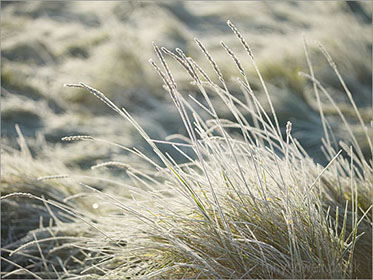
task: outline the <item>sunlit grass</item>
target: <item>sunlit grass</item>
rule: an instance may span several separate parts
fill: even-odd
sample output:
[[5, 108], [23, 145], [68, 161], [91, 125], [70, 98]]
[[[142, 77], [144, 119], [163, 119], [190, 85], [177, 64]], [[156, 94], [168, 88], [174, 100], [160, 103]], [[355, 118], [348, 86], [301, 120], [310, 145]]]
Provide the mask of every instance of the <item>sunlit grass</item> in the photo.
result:
[[[139, 167], [127, 162], [109, 162], [94, 166], [94, 169], [112, 167], [121, 168], [132, 182], [111, 182], [81, 183], [73, 193], [64, 192], [57, 203], [55, 197], [45, 198], [12, 191], [2, 197], [3, 205], [19, 199], [39, 201], [54, 208], [47, 209], [51, 219], [50, 225], [40, 222], [40, 230], [33, 230], [23, 242], [12, 244], [3, 249], [6, 255], [2, 261], [17, 262], [19, 267], [7, 274], [28, 273], [34, 277], [105, 278], [145, 277], [164, 278], [334, 278], [371, 278], [371, 228], [372, 224], [371, 205], [373, 174], [371, 156], [361, 151], [360, 145], [339, 107], [335, 108], [348, 134], [344, 142], [335, 143], [322, 109], [318, 103], [325, 134], [323, 150], [329, 163], [324, 166], [316, 164], [292, 135], [292, 123], [280, 124], [271, 100], [271, 93], [267, 88], [248, 44], [233, 24], [228, 23], [246, 50], [267, 100], [260, 102], [251, 87], [242, 62], [223, 44], [241, 76], [236, 80], [243, 93], [239, 96], [231, 93], [215, 60], [200, 41], [195, 40], [216, 73], [215, 77], [210, 76], [193, 60], [177, 49], [175, 53], [153, 44], [161, 66], [151, 60], [180, 115], [188, 137], [176, 135], [161, 141], [152, 139], [126, 109], [118, 107], [101, 92], [83, 83], [66, 85], [87, 90], [132, 124], [153, 150], [158, 159], [139, 150], [89, 136], [66, 137], [64, 141], [93, 141], [123, 149], [146, 163], [146, 167]], [[174, 59], [185, 69], [202, 98], [190, 100], [177, 84], [168, 65], [168, 59]], [[317, 98], [329, 95], [315, 77], [308, 51], [305, 47], [310, 73], [300, 76], [311, 81]], [[41, 184], [69, 180], [82, 181], [79, 175], [70, 175], [46, 177], [38, 172], [32, 172]], [[211, 100], [211, 94], [218, 96], [231, 114], [231, 121], [220, 118]], [[353, 112], [360, 121], [363, 136], [372, 153], [371, 132], [356, 107]], [[170, 145], [184, 157], [183, 163], [179, 163], [158, 147], [160, 142]], [[115, 187], [103, 192], [99, 185], [109, 183], [128, 189], [130, 196], [122, 197]], [[322, 49], [343, 85], [343, 80], [328, 54]], [[21, 144], [24, 155], [33, 164], [20, 134]], [[354, 102], [345, 86], [346, 93], [353, 107]], [[23, 259], [32, 255], [33, 262], [29, 263]], [[82, 195], [86, 204], [74, 199], [80, 199]]]

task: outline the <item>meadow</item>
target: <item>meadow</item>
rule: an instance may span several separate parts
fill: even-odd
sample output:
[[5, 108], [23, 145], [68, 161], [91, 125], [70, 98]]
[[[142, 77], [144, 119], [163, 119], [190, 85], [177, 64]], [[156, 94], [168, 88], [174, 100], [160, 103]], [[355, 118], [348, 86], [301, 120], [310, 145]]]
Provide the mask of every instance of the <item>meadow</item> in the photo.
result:
[[372, 275], [372, 230], [373, 140], [371, 2], [173, 2], [36, 2], [2, 2], [1, 23], [1, 96], [2, 100], [1, 123], [2, 142], [1, 159], [1, 278], [74, 279], [190, 278], [233, 279], [243, 278], [288, 279], [353, 278], [370, 279]]

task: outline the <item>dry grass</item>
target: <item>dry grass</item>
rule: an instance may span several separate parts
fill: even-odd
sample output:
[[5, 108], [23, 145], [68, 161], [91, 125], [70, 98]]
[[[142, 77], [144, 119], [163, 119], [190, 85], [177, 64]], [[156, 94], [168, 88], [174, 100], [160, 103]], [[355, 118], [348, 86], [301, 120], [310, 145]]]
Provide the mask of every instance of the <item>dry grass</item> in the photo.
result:
[[[198, 64], [179, 49], [175, 53], [153, 44], [161, 66], [151, 61], [176, 106], [188, 136], [173, 136], [163, 141], [153, 140], [127, 110], [116, 105], [101, 92], [83, 83], [67, 85], [88, 90], [130, 123], [149, 145], [158, 158], [146, 154], [135, 148], [130, 148], [89, 136], [74, 136], [63, 139], [70, 141], [95, 141], [122, 149], [146, 163], [141, 167], [125, 163], [112, 161], [93, 166], [94, 169], [113, 166], [121, 168], [131, 183], [115, 182], [102, 178], [99, 184], [84, 176], [41, 177], [37, 182], [34, 177], [47, 175], [39, 173], [20, 132], [19, 137], [22, 151], [6, 154], [4, 160], [9, 166], [5, 180], [16, 189], [3, 188], [2, 207], [9, 217], [7, 232], [10, 239], [3, 248], [3, 278], [21, 274], [41, 278], [169, 278], [371, 278], [372, 215], [371, 206], [373, 174], [371, 153], [362, 153], [360, 144], [341, 110], [315, 76], [306, 42], [305, 47], [310, 74], [301, 74], [311, 81], [317, 98], [326, 96], [335, 108], [348, 134], [344, 141], [335, 143], [322, 107], [318, 102], [324, 133], [324, 153], [329, 162], [324, 166], [316, 164], [292, 135], [292, 123], [282, 127], [277, 118], [270, 94], [248, 44], [235, 26], [227, 22], [249, 56], [266, 97], [265, 102], [259, 101], [251, 87], [243, 65], [226, 44], [221, 44], [242, 75], [237, 80], [243, 96], [232, 94], [218, 65], [201, 41], [195, 40], [217, 75], [218, 84]], [[177, 84], [164, 54], [176, 60], [191, 77], [193, 85], [200, 91], [202, 98], [189, 100]], [[373, 152], [371, 141], [372, 131], [363, 119], [331, 56], [321, 47], [323, 53], [342, 84], [370, 151]], [[31, 213], [30, 218], [35, 219], [34, 213], [44, 212], [37, 228], [38, 221], [27, 223], [29, 234], [21, 240], [16, 231], [22, 225], [20, 217], [11, 217], [11, 207]], [[219, 117], [211, 99], [212, 95], [218, 96], [231, 114], [230, 120]], [[170, 145], [184, 158], [183, 163], [177, 163], [170, 154], [163, 152], [158, 146], [161, 142]], [[68, 185], [59, 193], [55, 194], [53, 184]], [[119, 196], [118, 188], [126, 188], [129, 196]], [[116, 186], [103, 191], [99, 186], [108, 183]], [[15, 168], [20, 162], [16, 157], [31, 168]], [[58, 166], [55, 174], [66, 174]], [[269, 113], [263, 108], [269, 105]], [[28, 170], [27, 177], [23, 170]]]

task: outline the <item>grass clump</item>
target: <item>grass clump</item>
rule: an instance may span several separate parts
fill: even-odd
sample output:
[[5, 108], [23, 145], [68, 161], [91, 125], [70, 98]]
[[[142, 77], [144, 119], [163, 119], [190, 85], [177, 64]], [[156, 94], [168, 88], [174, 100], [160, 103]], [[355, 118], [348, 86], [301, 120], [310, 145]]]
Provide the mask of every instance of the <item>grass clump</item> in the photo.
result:
[[31, 40], [26, 42], [17, 42], [12, 45], [2, 49], [2, 53], [3, 57], [11, 61], [20, 62], [26, 62], [32, 64], [39, 65], [44, 65], [50, 62], [54, 63], [56, 62], [56, 58], [53, 54], [49, 49], [47, 45], [39, 41], [35, 40]]
[[39, 99], [44, 98], [43, 94], [33, 85], [28, 82], [26, 77], [24, 75], [20, 76], [20, 74], [12, 69], [4, 63], [1, 70], [1, 83], [3, 88], [13, 93], [25, 95], [30, 97], [35, 100]]
[[[24, 253], [28, 247], [28, 254], [39, 254], [40, 266], [30, 266], [24, 264], [23, 271], [35, 274], [49, 272], [57, 277], [114, 278], [212, 278], [216, 279], [237, 278], [371, 278], [372, 213], [371, 208], [373, 173], [371, 156], [364, 155], [342, 112], [338, 111], [349, 134], [349, 139], [336, 145], [320, 104], [319, 108], [325, 135], [323, 150], [328, 162], [325, 166], [317, 165], [292, 135], [292, 124], [280, 125], [275, 113], [269, 93], [250, 47], [236, 27], [230, 21], [228, 24], [244, 47], [258, 75], [270, 112], [266, 111], [252, 90], [243, 65], [226, 44], [222, 45], [237, 67], [241, 77], [236, 79], [242, 90], [242, 97], [232, 95], [217, 64], [201, 41], [196, 42], [217, 75], [218, 84], [191, 58], [178, 49], [174, 52], [154, 45], [161, 67], [152, 60], [150, 62], [160, 76], [183, 121], [188, 136], [173, 135], [163, 140], [153, 140], [124, 108], [120, 108], [99, 91], [83, 83], [66, 85], [87, 90], [132, 124], [153, 150], [157, 158], [115, 143], [104, 142], [123, 149], [145, 161], [148, 167], [133, 167], [130, 163], [110, 162], [94, 166], [95, 169], [111, 166], [123, 169], [133, 182], [125, 185], [132, 198], [120, 196], [120, 189], [113, 193], [95, 188], [82, 182], [81, 186], [100, 211], [87, 210], [59, 205], [72, 219], [72, 223], [85, 225], [79, 231], [76, 241], [65, 242], [78, 249], [79, 257], [75, 257], [75, 265], [40, 256], [46, 250], [52, 256], [54, 243], [48, 249], [37, 249], [44, 240], [39, 238], [12, 251], [12, 256]], [[191, 77], [192, 82], [201, 94], [201, 98], [188, 101], [176, 83], [165, 56], [177, 61]], [[371, 152], [373, 152], [370, 133], [359, 112], [332, 59], [321, 46], [322, 51], [340, 80], [353, 107]], [[231, 112], [234, 121], [219, 118], [210, 98], [212, 92], [217, 95]], [[311, 81], [317, 98], [322, 94], [328, 96], [327, 92], [315, 77], [306, 46], [306, 52], [310, 73], [301, 75]], [[161, 143], [170, 145], [186, 158], [183, 163], [178, 163], [167, 153], [163, 153], [157, 145]], [[67, 141], [98, 141], [89, 135], [63, 138]], [[49, 226], [51, 232], [69, 225], [68, 221]], [[5, 202], [18, 194], [2, 197]], [[245, 118], [244, 114], [251, 116], [251, 122]], [[8, 261], [15, 263], [9, 256]]]
[[266, 63], [262, 66], [261, 71], [265, 80], [279, 87], [284, 87], [289, 89], [293, 92], [301, 97], [303, 97], [306, 84], [306, 79], [298, 75], [298, 73], [301, 69], [293, 62], [285, 60], [275, 63], [270, 61]]

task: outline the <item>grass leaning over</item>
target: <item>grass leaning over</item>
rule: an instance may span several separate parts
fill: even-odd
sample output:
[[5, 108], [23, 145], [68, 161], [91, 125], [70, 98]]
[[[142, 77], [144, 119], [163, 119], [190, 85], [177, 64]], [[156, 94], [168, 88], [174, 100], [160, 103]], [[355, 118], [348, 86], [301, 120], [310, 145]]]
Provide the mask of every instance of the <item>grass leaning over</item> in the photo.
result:
[[[212, 56], [198, 39], [195, 40], [218, 76], [218, 84], [198, 64], [178, 48], [175, 52], [153, 45], [161, 65], [149, 60], [159, 75], [177, 108], [189, 137], [172, 135], [164, 141], [153, 140], [126, 110], [118, 107], [99, 91], [83, 83], [65, 85], [86, 89], [131, 123], [152, 148], [159, 160], [138, 150], [89, 136], [64, 137], [63, 141], [96, 141], [122, 148], [143, 160], [147, 167], [139, 168], [127, 163], [110, 161], [95, 165], [93, 170], [112, 166], [123, 169], [133, 181], [133, 185], [110, 182], [129, 189], [131, 197], [119, 197], [115, 194], [85, 183], [75, 184], [85, 176], [60, 175], [40, 177], [38, 183], [44, 186], [45, 192], [39, 196], [15, 191], [1, 198], [3, 206], [35, 200], [34, 206], [45, 209], [45, 217], [50, 219], [49, 225], [40, 220], [40, 228], [30, 229], [28, 236], [4, 246], [2, 260], [9, 265], [3, 278], [16, 274], [28, 274], [36, 278], [130, 278], [134, 277], [167, 278], [372, 278], [372, 188], [373, 178], [372, 155], [364, 155], [344, 115], [314, 74], [306, 41], [304, 45], [310, 73], [299, 73], [312, 82], [319, 109], [325, 136], [323, 150], [329, 162], [325, 167], [316, 164], [292, 135], [292, 125], [289, 121], [284, 128], [280, 126], [267, 89], [249, 45], [233, 23], [228, 20], [228, 25], [244, 48], [258, 75], [269, 105], [270, 113], [266, 111], [251, 88], [242, 63], [225, 43], [220, 43], [237, 67], [241, 77], [237, 78], [243, 96], [233, 95]], [[189, 102], [179, 89], [165, 58], [177, 61], [191, 77], [191, 81], [204, 97], [200, 100], [193, 98]], [[320, 102], [320, 95], [325, 95], [334, 106], [349, 134], [349, 139], [336, 143]], [[372, 131], [363, 121], [350, 92], [339, 73], [336, 65], [325, 49], [319, 46], [343, 86], [373, 154], [371, 139]], [[235, 121], [220, 119], [210, 99], [211, 95], [218, 95], [230, 111]], [[169, 144], [186, 158], [184, 163], [177, 163], [170, 155], [158, 149], [157, 142]], [[76, 186], [73, 191], [67, 187], [59, 194], [53, 193], [53, 184]], [[28, 158], [32, 167], [32, 160], [19, 132], [23, 156]], [[94, 211], [86, 205], [92, 202]], [[14, 170], [13, 180], [18, 180]]]

